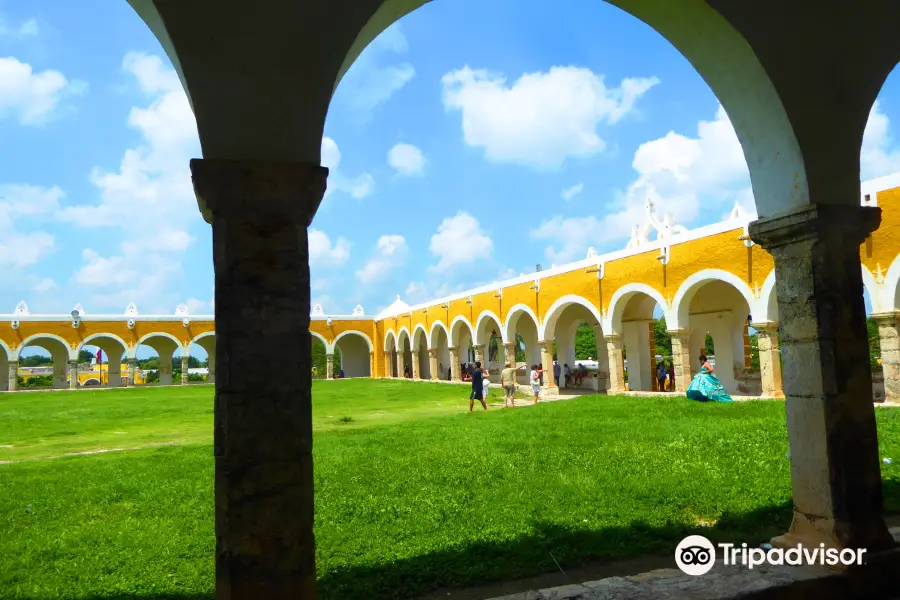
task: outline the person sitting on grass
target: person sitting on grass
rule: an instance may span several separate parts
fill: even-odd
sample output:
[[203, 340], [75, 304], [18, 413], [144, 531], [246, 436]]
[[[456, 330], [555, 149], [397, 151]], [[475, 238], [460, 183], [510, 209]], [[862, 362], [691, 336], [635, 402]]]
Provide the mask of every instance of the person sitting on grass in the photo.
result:
[[480, 362], [475, 362], [475, 365], [471, 375], [472, 387], [470, 395], [469, 412], [472, 412], [474, 406], [474, 402], [476, 398], [480, 401], [485, 411], [487, 411], [487, 405], [484, 398], [483, 381], [483, 376]]

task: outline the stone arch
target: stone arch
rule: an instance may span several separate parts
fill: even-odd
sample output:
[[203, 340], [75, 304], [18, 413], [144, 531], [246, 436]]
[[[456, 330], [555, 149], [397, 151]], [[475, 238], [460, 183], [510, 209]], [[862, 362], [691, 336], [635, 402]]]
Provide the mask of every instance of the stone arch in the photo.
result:
[[170, 385], [174, 382], [172, 381], [173, 365], [173, 357], [176, 350], [185, 350], [185, 346], [174, 335], [164, 332], [151, 332], [141, 337], [135, 344], [133, 352], [136, 358], [138, 349], [142, 345], [146, 345], [153, 349], [157, 354], [159, 359], [159, 385]]
[[[397, 336], [397, 341], [398, 349], [401, 349], [405, 351], [411, 349], [412, 339], [409, 332], [408, 328], [406, 326], [402, 326], [399, 330]], [[406, 342], [404, 345], [404, 341]]]
[[[12, 351], [8, 345], [0, 338], [0, 350], [4, 351], [0, 356], [0, 360], [9, 360], [12, 356]], [[0, 372], [0, 375], [2, 375], [2, 372]]]
[[174, 336], [165, 332], [151, 332], [141, 337], [135, 344], [135, 348], [141, 345], [152, 345], [147, 343], [154, 338], [159, 338], [169, 340], [174, 344], [176, 348], [181, 348], [183, 343]]
[[[124, 340], [115, 334], [107, 333], [98, 333], [89, 336], [84, 339], [78, 349], [80, 352], [86, 345], [95, 346], [101, 349], [106, 356], [107, 361], [105, 371], [102, 364], [96, 366], [98, 377], [97, 385], [103, 385], [104, 374], [109, 387], [118, 387], [122, 386], [121, 366], [123, 359], [134, 358], [136, 347], [130, 348]], [[88, 385], [87, 381], [82, 385]]]
[[[504, 324], [504, 333], [506, 339], [515, 343], [517, 353], [522, 349], [519, 345], [519, 336], [524, 344], [525, 360], [528, 364], [542, 364], [542, 358], [540, 346], [541, 337], [541, 324], [533, 309], [524, 304], [516, 304], [508, 310]], [[527, 372], [519, 374], [519, 383], [527, 383]]]
[[[900, 255], [897, 256], [888, 269], [884, 277], [883, 292], [881, 300], [881, 310], [887, 311], [900, 309], [900, 278]], [[873, 312], [880, 312], [874, 307], [875, 302], [873, 297]]]
[[778, 310], [776, 288], [775, 290], [776, 277], [774, 268], [767, 276], [760, 291], [760, 297], [754, 312], [752, 314], [754, 321], [759, 323], [764, 322], [778, 322]]
[[371, 377], [372, 367], [371, 353], [375, 350], [371, 340], [364, 332], [356, 330], [347, 330], [336, 336], [332, 344], [332, 350], [340, 348], [340, 363], [335, 365], [334, 377], [338, 378], [342, 369], [346, 378]]
[[[810, 195], [800, 144], [781, 98], [756, 53], [741, 33], [707, 2], [680, 3], [676, 16], [669, 3], [640, 0], [606, 0], [611, 4], [639, 19], [657, 31], [687, 59], [709, 86], [729, 115], [749, 166], [757, 213], [763, 218], [787, 209], [809, 204]], [[402, 17], [425, 4], [427, 0], [384, 0], [374, 4], [360, 21], [361, 25], [350, 38], [354, 42], [347, 48], [334, 84], [335, 88], [360, 54], [377, 36]], [[783, 184], [786, 180], [795, 183], [786, 197]], [[779, 161], [770, 161], [770, 156], [779, 156]]]
[[872, 312], [876, 313], [880, 312], [890, 305], [884, 302], [885, 292], [889, 291], [883, 284], [879, 284], [875, 279], [873, 275], [865, 265], [861, 265], [863, 288], [865, 292], [868, 292], [872, 307]]
[[431, 368], [429, 358], [430, 342], [428, 334], [425, 328], [422, 324], [417, 324], [413, 329], [411, 340], [411, 361], [412, 363], [411, 374], [413, 378], [424, 379], [431, 379]]
[[545, 314], [544, 321], [540, 333], [542, 339], [548, 339], [553, 338], [557, 321], [564, 311], [570, 306], [579, 305], [588, 310], [602, 327], [603, 317], [600, 310], [592, 303], [588, 300], [578, 295], [565, 295], [556, 300], [548, 309]]
[[8, 368], [10, 359], [12, 355], [10, 347], [0, 338], [0, 392], [4, 391], [8, 391], [9, 380], [8, 375]]
[[25, 338], [10, 357], [10, 362], [16, 362], [20, 360], [22, 351], [29, 346], [37, 346], [50, 353], [53, 366], [53, 388], [58, 389], [64, 389], [70, 387], [68, 383], [69, 375], [68, 369], [69, 361], [78, 360], [78, 351], [72, 348], [67, 340], [54, 334], [39, 333]]
[[672, 304], [671, 315], [672, 321], [667, 320], [667, 324], [670, 329], [679, 329], [687, 323], [690, 304], [694, 296], [703, 286], [712, 281], [721, 281], [729, 284], [737, 290], [744, 298], [749, 308], [751, 315], [754, 314], [757, 302], [750, 287], [739, 277], [726, 271], [717, 269], [703, 269], [686, 278], [676, 293]]
[[128, 356], [129, 352], [128, 344], [120, 337], [114, 334], [108, 333], [97, 333], [89, 336], [82, 340], [77, 351], [81, 351], [84, 347], [89, 345], [98, 347], [106, 353], [109, 353], [108, 349], [110, 346], [108, 340], [120, 346], [122, 352], [122, 356]]
[[315, 338], [322, 342], [326, 350], [326, 353], [331, 353], [332, 351], [331, 346], [325, 337], [321, 334], [310, 330], [310, 335]]
[[[470, 343], [474, 343], [475, 337], [474, 329], [468, 319], [460, 315], [454, 318], [451, 322], [450, 329], [450, 340], [451, 346], [459, 346], [462, 336], [467, 333]], [[462, 348], [460, 351], [462, 358]]]
[[448, 341], [450, 338], [449, 333], [446, 325], [441, 320], [437, 320], [432, 323], [429, 333], [429, 348], [435, 348], [438, 344], [438, 336], [441, 330], [442, 330]]
[[398, 347], [397, 342], [397, 335], [393, 329], [389, 329], [385, 334], [384, 343], [384, 351], [387, 352], [395, 351]]
[[191, 344], [198, 344], [207, 354], [207, 383], [215, 383], [216, 353], [216, 336], [215, 331], [212, 331], [199, 334], [191, 340]]
[[485, 310], [479, 314], [474, 328], [476, 339], [478, 343], [488, 343], [484, 337], [487, 332], [486, 328], [492, 320], [503, 343], [505, 343], [509, 340], [504, 336], [504, 329], [503, 322], [493, 311]]
[[67, 360], [77, 360], [78, 356], [77, 350], [72, 349], [69, 343], [63, 338], [55, 334], [39, 333], [26, 338], [18, 345], [17, 349], [13, 354], [13, 358], [18, 361], [22, 350], [29, 346], [37, 346], [45, 349], [52, 354], [56, 351], [64, 354]]
[[515, 327], [522, 315], [526, 315], [530, 316], [536, 328], [539, 339], [542, 332], [540, 320], [532, 308], [524, 304], [516, 304], [509, 309], [503, 325], [503, 334], [507, 340], [513, 340], [515, 335]]
[[96, 386], [98, 387], [102, 385], [99, 379], [92, 377], [88, 377], [81, 385], [84, 387], [91, 387]]
[[624, 312], [630, 301], [638, 295], [644, 295], [654, 300], [662, 309], [666, 317], [667, 324], [670, 320], [668, 305], [660, 292], [650, 286], [640, 283], [629, 283], [619, 288], [610, 299], [606, 322], [603, 323], [603, 332], [622, 334], [622, 320]]
[[[679, 329], [688, 333], [682, 342], [687, 344], [690, 371], [694, 374], [699, 367], [697, 358], [702, 351], [714, 358], [717, 375], [724, 387], [731, 393], [741, 393], [739, 383], [750, 377], [749, 317], [756, 318], [758, 302], [747, 284], [741, 279], [733, 274], [715, 269], [704, 269], [687, 278], [679, 288], [671, 311], [674, 321], [670, 329]], [[711, 340], [714, 348], [709, 347], [707, 335]]]
[[418, 333], [421, 332], [422, 338], [425, 342], [425, 346], [426, 350], [430, 347], [430, 341], [428, 333], [423, 325], [420, 323], [415, 326], [413, 330], [411, 340], [413, 341], [413, 345], [417, 350], [419, 347], [417, 342], [420, 338], [418, 337]]

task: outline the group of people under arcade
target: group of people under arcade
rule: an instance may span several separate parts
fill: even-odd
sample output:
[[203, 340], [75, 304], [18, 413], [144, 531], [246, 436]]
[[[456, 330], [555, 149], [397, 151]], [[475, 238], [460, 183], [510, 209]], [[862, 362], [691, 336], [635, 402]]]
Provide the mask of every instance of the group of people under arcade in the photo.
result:
[[[703, 402], [733, 402], [731, 398], [715, 374], [715, 369], [710, 363], [704, 350], [699, 357], [701, 368], [685, 392], [688, 399]], [[486, 412], [487, 400], [490, 384], [490, 375], [488, 367], [483, 368], [480, 360], [473, 363], [461, 363], [460, 368], [462, 381], [471, 383], [471, 391], [469, 397], [469, 411], [473, 411], [475, 399], [479, 401]], [[507, 362], [500, 374], [501, 385], [504, 391], [504, 407], [515, 406], [515, 398], [518, 372], [525, 369], [525, 365], [520, 366]], [[675, 390], [675, 372], [673, 363], [666, 366], [661, 360], [657, 365], [656, 376], [660, 392], [667, 389]], [[533, 402], [538, 404], [543, 383], [543, 369], [541, 365], [532, 364], [528, 382], [533, 394]], [[560, 366], [558, 360], [554, 360], [553, 369], [555, 381], [563, 386], [577, 378], [567, 363]], [[404, 378], [412, 378], [407, 364], [404, 368]], [[452, 370], [448, 374], [448, 380], [452, 379]]]

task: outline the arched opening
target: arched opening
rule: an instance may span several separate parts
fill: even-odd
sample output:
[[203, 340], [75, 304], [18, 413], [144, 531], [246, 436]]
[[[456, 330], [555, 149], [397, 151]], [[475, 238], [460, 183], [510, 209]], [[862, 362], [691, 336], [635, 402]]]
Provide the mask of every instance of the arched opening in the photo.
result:
[[415, 379], [430, 379], [432, 374], [430, 364], [427, 340], [427, 335], [424, 328], [421, 325], [416, 327], [413, 334], [412, 347], [412, 357], [413, 365], [412, 374]]
[[[647, 286], [633, 284], [617, 292], [611, 301], [611, 327], [613, 332], [621, 334], [623, 381], [629, 391], [659, 391], [656, 375], [657, 364], [661, 362], [667, 366], [671, 364], [672, 358], [671, 341], [667, 334], [659, 335], [660, 331], [666, 331], [665, 307], [660, 294], [655, 290]], [[610, 387], [614, 386], [615, 382], [611, 382]]]
[[193, 339], [190, 348], [190, 356], [191, 364], [189, 364], [192, 376], [196, 373], [205, 383], [215, 383], [216, 347], [216, 340], [214, 332], [201, 334]]
[[412, 379], [412, 346], [410, 336], [408, 331], [404, 326], [398, 335], [398, 347], [397, 351], [398, 361], [397, 367], [398, 377]]
[[165, 333], [151, 333], [140, 339], [135, 348], [135, 361], [138, 371], [134, 383], [142, 382], [143, 385], [173, 385], [174, 366], [177, 351], [178, 372], [181, 373], [180, 355], [181, 345], [175, 337]]
[[55, 389], [75, 388], [78, 384], [78, 374], [73, 374], [84, 362], [89, 363], [91, 358], [87, 352], [83, 352], [77, 355], [79, 359], [78, 363], [70, 363], [70, 352], [66, 343], [59, 337], [48, 335], [36, 335], [23, 340], [18, 352], [18, 373], [16, 377], [16, 389], [40, 387], [51, 387]]
[[[533, 311], [529, 308], [522, 306], [513, 306], [507, 316], [505, 326], [506, 340], [513, 340], [517, 366], [523, 366], [527, 367], [521, 371], [517, 371], [517, 380], [520, 385], [529, 385], [530, 370], [532, 366], [543, 367], [539, 335], [539, 325]], [[542, 374], [542, 386], [547, 380], [546, 375]]]
[[369, 377], [371, 373], [371, 357], [372, 347], [370, 339], [359, 331], [348, 331], [338, 335], [334, 341], [335, 353], [335, 378], [354, 378]]
[[450, 381], [452, 378], [451, 359], [449, 337], [446, 328], [442, 322], [436, 322], [431, 326], [430, 341], [430, 346], [435, 355], [435, 359], [437, 364], [437, 374], [436, 379]]
[[[450, 334], [451, 346], [457, 348], [457, 355], [455, 359], [455, 363], [450, 367], [458, 370], [460, 380], [466, 381], [472, 369], [472, 365], [475, 360], [475, 352], [473, 347], [474, 341], [474, 335], [472, 327], [468, 321], [461, 317], [458, 317], [453, 320], [450, 330]], [[454, 359], [451, 357], [452, 363]]]
[[9, 390], [10, 375], [15, 379], [17, 376], [17, 372], [11, 374], [9, 369], [10, 361], [10, 350], [6, 344], [0, 340], [0, 392]]
[[116, 336], [108, 334], [100, 334], [87, 337], [79, 349], [79, 356], [84, 352], [90, 353], [91, 359], [85, 367], [85, 374], [78, 376], [83, 385], [88, 385], [86, 377], [95, 380], [97, 386], [106, 387], [120, 387], [124, 385], [122, 380], [123, 364], [127, 349], [125, 342]]
[[549, 309], [544, 321], [544, 341], [553, 341], [554, 375], [561, 393], [565, 390], [574, 391], [587, 390], [603, 392], [607, 391], [609, 386], [608, 379], [609, 370], [606, 343], [602, 330], [602, 317], [598, 308], [584, 298], [573, 296], [560, 299]]
[[[328, 375], [328, 344], [325, 338], [318, 333], [310, 332], [312, 375], [313, 379], [327, 379]], [[337, 364], [339, 357], [336, 355], [332, 360], [336, 361], [332, 364]]]
[[385, 360], [386, 358], [384, 376], [389, 378], [394, 377], [398, 377], [398, 357], [399, 355], [396, 335], [393, 331], [389, 331], [386, 335], [385, 340]]
[[483, 364], [483, 373], [490, 380], [499, 381], [499, 375], [505, 361], [502, 332], [503, 330], [501, 320], [493, 313], [485, 310], [478, 318], [476, 322], [475, 333], [476, 360], [481, 360]]
[[[715, 274], [695, 282], [690, 282], [677, 293], [675, 309], [678, 315], [678, 326], [688, 333], [690, 367], [692, 376], [700, 369], [699, 355], [705, 354], [716, 371], [716, 376], [730, 394], [758, 395], [763, 391], [759, 371], [753, 369], [749, 330], [752, 295], [748, 288], [742, 292], [736, 285], [741, 285], [738, 279], [723, 272], [718, 279]], [[733, 278], [736, 282], [727, 281]]]

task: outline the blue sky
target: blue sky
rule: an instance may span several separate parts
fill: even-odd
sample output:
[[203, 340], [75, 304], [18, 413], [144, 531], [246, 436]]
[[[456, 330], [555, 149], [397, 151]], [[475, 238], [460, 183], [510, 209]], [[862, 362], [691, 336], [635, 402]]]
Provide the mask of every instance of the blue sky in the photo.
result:
[[[410, 303], [550, 265], [583, 258], [590, 245], [601, 251], [623, 248], [648, 196], [685, 226], [694, 227], [718, 220], [738, 202], [753, 209], [746, 166], [732, 128], [711, 91], [685, 59], [649, 27], [615, 8], [594, 0], [563, 0], [567, 10], [549, 10], [542, 0], [442, 1], [427, 4], [384, 33], [364, 52], [337, 89], [325, 129], [323, 163], [331, 168], [329, 190], [310, 232], [314, 299], [330, 314], [348, 313], [359, 303], [372, 315], [400, 296]], [[132, 300], [143, 313], [171, 313], [183, 302], [193, 314], [212, 312], [211, 228], [200, 219], [190, 182], [188, 160], [199, 155], [196, 131], [184, 93], [157, 41], [124, 1], [84, 0], [77, 2], [0, 0], [0, 247], [0, 312], [11, 312], [21, 299], [35, 312], [68, 312], [79, 301], [88, 313], [121, 313]], [[862, 154], [865, 179], [900, 170], [900, 151], [891, 136], [892, 124], [900, 122], [900, 77], [891, 76], [870, 119]]]

